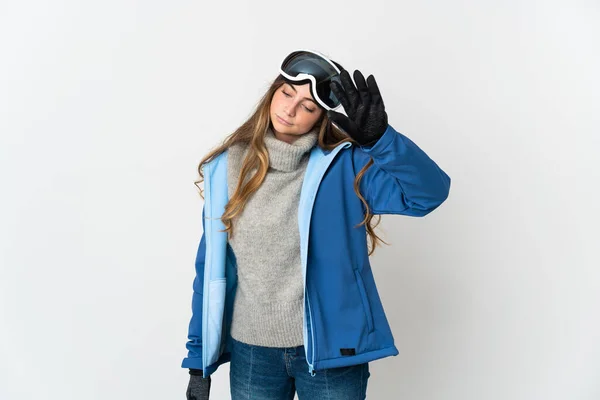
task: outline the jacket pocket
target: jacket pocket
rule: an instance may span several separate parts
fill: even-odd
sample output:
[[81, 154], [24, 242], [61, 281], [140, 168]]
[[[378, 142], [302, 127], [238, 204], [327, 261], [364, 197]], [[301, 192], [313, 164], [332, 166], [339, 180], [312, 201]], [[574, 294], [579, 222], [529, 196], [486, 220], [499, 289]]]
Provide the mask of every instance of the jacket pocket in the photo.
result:
[[367, 295], [366, 289], [361, 275], [360, 271], [354, 270], [363, 306], [366, 316], [368, 327], [369, 332], [373, 332], [374, 328], [374, 323], [369, 301]]

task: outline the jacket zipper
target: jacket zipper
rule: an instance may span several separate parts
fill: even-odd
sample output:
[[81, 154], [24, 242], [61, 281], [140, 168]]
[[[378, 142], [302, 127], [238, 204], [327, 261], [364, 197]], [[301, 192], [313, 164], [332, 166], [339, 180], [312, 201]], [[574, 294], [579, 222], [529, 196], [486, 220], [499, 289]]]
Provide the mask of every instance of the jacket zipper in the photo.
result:
[[[315, 345], [314, 322], [312, 318], [312, 309], [310, 305], [310, 298], [308, 295], [307, 283], [308, 265], [308, 241], [310, 234], [310, 222], [308, 224], [306, 247], [307, 246], [306, 256], [305, 275], [305, 283], [304, 281], [306, 299], [308, 306], [308, 312], [310, 324], [311, 336], [311, 344], [312, 352], [310, 362], [308, 356], [308, 348], [305, 349], [308, 366], [308, 371], [312, 378], [316, 375], [314, 366], [315, 354], [316, 350]], [[310, 205], [311, 215], [315, 200], [317, 191], [319, 185], [317, 185], [317, 190], [315, 190], [314, 194], [310, 197], [311, 201]], [[307, 219], [310, 221], [310, 217]]]
[[[309, 319], [311, 327], [311, 334], [312, 352], [312, 356], [311, 361], [315, 362], [314, 361], [315, 354], [314, 335], [314, 331], [312, 317], [312, 312], [311, 310], [309, 297], [307, 295], [306, 285], [305, 287], [305, 294], [307, 301], [308, 305], [308, 309]], [[314, 368], [314, 364], [309, 361], [308, 360], [308, 354], [306, 354], [307, 358], [308, 368], [309, 373], [313, 378], [316, 374]], [[305, 352], [308, 353], [308, 349], [305, 349]]]
[[[308, 307], [308, 319], [310, 323], [310, 333], [312, 353], [309, 361], [308, 348], [309, 347], [305, 347], [306, 358], [308, 365], [308, 370], [309, 374], [313, 377], [316, 375], [314, 367], [315, 350], [314, 337], [314, 325], [312, 317], [312, 310], [310, 304], [310, 299], [308, 295], [307, 280], [307, 269], [308, 259], [306, 259], [306, 264], [304, 267], [305, 275], [304, 282], [304, 293], [306, 300], [306, 304]], [[307, 236], [307, 256], [308, 254], [308, 239], [310, 228], [310, 223], [309, 226]], [[314, 205], [314, 199], [316, 195], [310, 197]], [[311, 206], [311, 214], [312, 212], [312, 204]]]
[[[307, 270], [307, 264], [304, 268], [305, 272], [305, 278], [304, 287], [305, 295], [308, 305], [308, 309], [309, 319], [311, 327], [311, 332], [312, 356], [309, 362], [308, 355], [308, 350], [309, 349], [305, 348], [306, 358], [308, 364], [308, 368], [309, 374], [313, 377], [316, 375], [314, 366], [315, 352], [314, 325], [312, 317], [312, 311], [310, 305], [310, 300], [308, 294], [306, 282]], [[331, 159], [323, 169], [326, 171], [335, 158], [343, 148], [350, 147], [351, 143], [347, 142], [335, 149], [336, 152]], [[316, 197], [317, 192], [320, 185], [320, 180], [317, 185], [314, 193], [311, 197], [311, 201], [310, 208], [312, 215], [312, 211]], [[308, 239], [310, 232], [310, 222], [308, 224], [307, 237], [307, 256], [308, 254]], [[305, 263], [308, 264], [308, 258]], [[323, 176], [321, 173], [321, 180]], [[308, 219], [310, 221], [310, 216]]]
[[[308, 370], [309, 374], [313, 377], [316, 375], [314, 367], [315, 350], [314, 337], [314, 325], [312, 317], [312, 310], [310, 304], [310, 299], [308, 295], [307, 282], [307, 268], [308, 260], [306, 256], [306, 261], [304, 267], [304, 288], [305, 304], [308, 308], [308, 320], [310, 323], [310, 334], [312, 353], [309, 360], [308, 347], [309, 346], [305, 346], [305, 351], [306, 359], [308, 366]], [[310, 208], [312, 214], [312, 208], [316, 194], [316, 192], [311, 198], [311, 204]], [[307, 251], [308, 256], [308, 239], [310, 228], [310, 223], [307, 232], [307, 245], [306, 243]]]

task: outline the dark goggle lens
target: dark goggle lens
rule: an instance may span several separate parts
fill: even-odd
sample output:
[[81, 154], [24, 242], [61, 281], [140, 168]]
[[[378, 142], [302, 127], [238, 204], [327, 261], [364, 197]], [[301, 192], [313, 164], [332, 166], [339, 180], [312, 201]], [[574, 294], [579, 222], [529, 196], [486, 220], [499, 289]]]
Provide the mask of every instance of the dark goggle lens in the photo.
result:
[[305, 52], [296, 52], [289, 55], [282, 64], [281, 69], [292, 77], [296, 77], [298, 74], [303, 73], [311, 75], [315, 78], [316, 82], [315, 92], [321, 101], [331, 108], [337, 107], [340, 103], [330, 88], [330, 81], [336, 81], [340, 83], [339, 74], [333, 66], [326, 60], [316, 54]]
[[335, 95], [331, 89], [330, 85], [331, 81], [335, 81], [341, 85], [341, 81], [338, 74], [325, 81], [321, 82], [317, 82], [316, 92], [320, 99], [327, 105], [332, 108], [334, 108], [341, 104]]

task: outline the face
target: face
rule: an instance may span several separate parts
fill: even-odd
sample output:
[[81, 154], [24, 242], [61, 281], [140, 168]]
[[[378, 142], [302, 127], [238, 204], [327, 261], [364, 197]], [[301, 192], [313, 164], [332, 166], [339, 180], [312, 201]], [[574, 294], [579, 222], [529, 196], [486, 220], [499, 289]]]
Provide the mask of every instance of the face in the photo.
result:
[[310, 131], [321, 116], [324, 111], [312, 97], [308, 83], [301, 85], [293, 85], [285, 82], [275, 93], [272, 99], [270, 107], [270, 117], [273, 125], [275, 136], [279, 139], [291, 143], [300, 136]]

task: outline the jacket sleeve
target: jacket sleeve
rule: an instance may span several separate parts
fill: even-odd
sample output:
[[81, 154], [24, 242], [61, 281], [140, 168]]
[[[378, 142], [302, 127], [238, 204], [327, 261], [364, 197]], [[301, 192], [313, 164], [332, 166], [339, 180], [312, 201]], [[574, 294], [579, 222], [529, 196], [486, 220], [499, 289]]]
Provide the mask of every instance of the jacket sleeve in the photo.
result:
[[205, 256], [206, 250], [204, 227], [204, 210], [203, 208], [202, 219], [203, 231], [198, 248], [195, 263], [195, 270], [196, 274], [193, 281], [192, 308], [192, 316], [189, 324], [188, 333], [188, 341], [185, 345], [189, 353], [182, 363], [182, 368], [202, 369], [202, 321], [203, 299], [204, 275]]
[[445, 201], [449, 194], [451, 179], [432, 159], [411, 140], [388, 125], [387, 129], [381, 138], [371, 147], [353, 146], [352, 150], [354, 171], [356, 175], [372, 157], [374, 164], [367, 169], [360, 182], [360, 190], [373, 214], [400, 214], [410, 216], [421, 217], [427, 215]]

